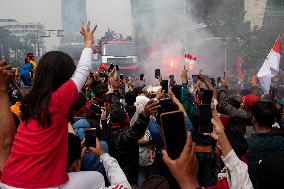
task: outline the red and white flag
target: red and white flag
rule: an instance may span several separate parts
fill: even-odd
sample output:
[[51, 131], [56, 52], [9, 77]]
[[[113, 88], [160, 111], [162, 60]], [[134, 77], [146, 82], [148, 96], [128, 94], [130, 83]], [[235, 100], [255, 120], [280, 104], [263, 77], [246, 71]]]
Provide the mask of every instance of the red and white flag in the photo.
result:
[[197, 59], [197, 57], [188, 53], [185, 53], [185, 62], [191, 64], [195, 64], [195, 63]]
[[271, 78], [279, 74], [279, 68], [281, 53], [281, 44], [280, 37], [278, 37], [274, 45], [264, 62], [257, 75], [260, 81], [261, 86], [264, 91], [264, 94], [269, 94], [270, 87], [271, 83]]

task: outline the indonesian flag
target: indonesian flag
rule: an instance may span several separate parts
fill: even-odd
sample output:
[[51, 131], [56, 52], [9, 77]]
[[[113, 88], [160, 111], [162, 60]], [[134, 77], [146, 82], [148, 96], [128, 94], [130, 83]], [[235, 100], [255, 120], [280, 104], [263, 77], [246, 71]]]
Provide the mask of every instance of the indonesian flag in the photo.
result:
[[276, 76], [279, 72], [279, 66], [281, 54], [281, 44], [280, 37], [278, 37], [274, 45], [264, 62], [257, 75], [260, 81], [261, 86], [264, 91], [264, 94], [269, 94], [270, 86], [271, 82], [271, 78]]
[[239, 56], [237, 56], [237, 72], [239, 81], [243, 81], [244, 77], [243, 71], [241, 65], [241, 57]]
[[185, 62], [191, 64], [195, 64], [195, 63], [197, 59], [197, 57], [188, 53], [185, 53]]

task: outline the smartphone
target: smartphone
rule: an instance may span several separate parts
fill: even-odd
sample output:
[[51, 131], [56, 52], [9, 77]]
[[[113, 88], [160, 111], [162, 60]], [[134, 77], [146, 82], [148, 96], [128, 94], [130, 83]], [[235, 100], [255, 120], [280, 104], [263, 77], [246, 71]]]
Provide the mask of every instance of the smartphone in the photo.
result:
[[120, 74], [120, 80], [123, 81], [124, 79], [124, 75], [122, 74]]
[[170, 81], [170, 86], [173, 86], [175, 83], [174, 79], [174, 75], [170, 75], [169, 77]]
[[202, 96], [202, 104], [211, 104], [213, 95], [213, 91], [211, 90], [203, 90], [202, 93], [203, 93]]
[[217, 84], [221, 83], [221, 77], [218, 77], [217, 80]]
[[163, 80], [161, 81], [162, 91], [163, 91], [167, 93], [168, 91], [168, 80]]
[[140, 81], [143, 81], [144, 77], [144, 74], [140, 74]]
[[88, 128], [90, 129], [85, 129], [85, 147], [87, 148], [92, 147], [96, 148], [96, 128]]
[[198, 79], [199, 79], [199, 75], [192, 75], [192, 77], [193, 83], [197, 83]]
[[199, 105], [198, 110], [198, 115], [199, 129], [199, 133], [212, 133], [213, 131], [213, 126], [211, 122], [212, 116], [211, 104], [201, 104], [203, 105]]
[[215, 78], [210, 78], [210, 83], [213, 84], [211, 85], [215, 87], [216, 85]]
[[161, 76], [160, 69], [156, 69], [155, 72], [155, 78], [157, 78], [157, 79]]
[[116, 67], [116, 71], [119, 71], [119, 66], [118, 65], [114, 66]]
[[162, 137], [168, 154], [171, 159], [175, 159], [179, 158], [180, 155], [183, 150], [184, 146], [186, 143], [186, 128], [184, 120], [184, 116], [182, 112], [180, 111], [175, 111], [171, 112], [163, 113], [160, 116], [161, 125]]

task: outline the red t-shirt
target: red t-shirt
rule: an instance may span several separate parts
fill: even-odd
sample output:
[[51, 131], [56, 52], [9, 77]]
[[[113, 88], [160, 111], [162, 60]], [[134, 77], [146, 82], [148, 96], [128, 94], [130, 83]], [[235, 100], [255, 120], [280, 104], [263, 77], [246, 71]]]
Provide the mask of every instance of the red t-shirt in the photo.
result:
[[66, 172], [68, 153], [68, 115], [70, 107], [72, 106], [78, 97], [78, 91], [75, 83], [71, 80], [69, 80], [60, 87], [59, 89], [52, 93], [48, 109], [51, 115], [51, 124], [49, 128], [43, 128], [38, 126], [38, 122], [33, 119], [21, 123], [19, 127], [9, 156], [7, 162], [4, 167], [2, 174], [1, 182], [14, 187], [27, 188], [43, 188], [60, 186], [66, 183], [68, 179]]

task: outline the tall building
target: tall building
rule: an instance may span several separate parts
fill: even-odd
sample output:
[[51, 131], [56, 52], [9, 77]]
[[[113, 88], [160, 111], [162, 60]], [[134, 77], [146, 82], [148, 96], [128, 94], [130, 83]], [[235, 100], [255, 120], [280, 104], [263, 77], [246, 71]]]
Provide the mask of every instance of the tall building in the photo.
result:
[[86, 0], [61, 0], [61, 9], [62, 21], [62, 25], [64, 32], [64, 37], [61, 38], [60, 43], [59, 50], [68, 53], [75, 60], [79, 60], [81, 52], [81, 48], [83, 45], [83, 40], [81, 35], [79, 31], [82, 21], [86, 22], [87, 18], [86, 13]]
[[148, 33], [148, 31], [144, 31], [147, 29], [151, 27], [143, 27], [144, 24], [148, 24], [149, 26], [153, 25], [154, 13], [154, 1], [156, 0], [131, 0], [131, 8], [132, 16], [133, 36], [135, 41], [139, 41], [139, 36], [143, 34], [144, 33]]
[[278, 25], [283, 26], [284, 16], [284, 0], [267, 0], [265, 12], [265, 16], [264, 18], [263, 25], [271, 24], [275, 23], [276, 24], [280, 24]]
[[62, 24], [64, 32], [65, 33], [73, 33], [78, 32], [79, 29], [82, 21], [86, 21], [87, 20], [86, 11], [86, 0], [61, 0], [61, 6]]
[[246, 11], [245, 17], [245, 21], [249, 21], [251, 22], [251, 26], [257, 26], [261, 27], [263, 23], [265, 12], [266, 8], [267, 0], [246, 0], [245, 3], [245, 13]]
[[260, 27], [264, 25], [272, 19], [273, 20], [281, 18], [284, 18], [284, 0], [246, 0], [245, 3], [245, 9], [246, 13], [245, 20], [250, 21], [252, 26], [258, 26]]

